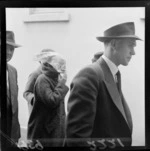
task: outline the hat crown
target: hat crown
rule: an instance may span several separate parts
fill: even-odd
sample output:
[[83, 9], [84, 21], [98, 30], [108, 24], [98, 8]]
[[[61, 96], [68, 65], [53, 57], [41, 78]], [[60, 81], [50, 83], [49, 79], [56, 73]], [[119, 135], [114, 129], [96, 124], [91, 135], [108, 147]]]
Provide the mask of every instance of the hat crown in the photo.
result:
[[125, 23], [119, 24], [111, 27], [108, 29], [104, 31], [104, 36], [96, 37], [97, 39], [98, 40], [102, 42], [104, 42], [108, 41], [112, 39], [116, 39], [131, 38], [137, 40], [142, 40], [137, 36], [135, 34], [135, 27], [134, 22], [127, 22]]
[[12, 31], [6, 31], [6, 39], [8, 42], [12, 42], [15, 43], [15, 39], [14, 34]]
[[108, 36], [106, 37], [113, 36], [123, 36], [121, 35], [126, 36], [131, 35], [135, 35], [135, 27], [133, 22], [129, 22], [125, 23], [119, 24], [110, 28], [105, 31], [104, 32], [104, 36]]

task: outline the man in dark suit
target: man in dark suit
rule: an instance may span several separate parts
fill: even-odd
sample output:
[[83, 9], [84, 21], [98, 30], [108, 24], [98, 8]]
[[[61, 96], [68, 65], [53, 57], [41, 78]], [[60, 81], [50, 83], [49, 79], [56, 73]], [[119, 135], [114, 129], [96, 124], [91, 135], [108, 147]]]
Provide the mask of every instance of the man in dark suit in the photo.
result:
[[134, 47], [136, 46], [136, 40], [141, 40], [135, 34], [135, 27], [133, 22], [128, 22], [116, 25], [104, 31], [104, 36], [100, 37], [97, 37], [98, 40], [104, 43], [104, 54], [94, 63], [82, 69], [74, 78], [71, 84], [70, 95], [68, 101], [68, 113], [67, 120], [66, 137], [67, 146], [90, 146], [94, 147], [98, 146], [99, 148], [103, 149], [107, 147], [112, 148], [119, 146], [123, 147], [126, 146], [131, 146], [132, 140], [132, 120], [130, 111], [128, 106], [122, 93], [121, 86], [120, 72], [119, 71], [118, 66], [121, 65], [127, 66], [131, 59], [132, 55], [135, 55]]
[[16, 44], [15, 41], [14, 33], [11, 31], [6, 31], [6, 48], [7, 52], [6, 53], [7, 67], [6, 71], [7, 87], [7, 109], [6, 107], [7, 123], [6, 122], [7, 129], [6, 134], [3, 134], [4, 138], [5, 137], [7, 144], [6, 142], [6, 147], [8, 147], [16, 145], [20, 137], [20, 126], [18, 116], [18, 87], [17, 76], [17, 72], [15, 68], [11, 65], [7, 63], [12, 59], [14, 53], [14, 49], [20, 47], [20, 45]]

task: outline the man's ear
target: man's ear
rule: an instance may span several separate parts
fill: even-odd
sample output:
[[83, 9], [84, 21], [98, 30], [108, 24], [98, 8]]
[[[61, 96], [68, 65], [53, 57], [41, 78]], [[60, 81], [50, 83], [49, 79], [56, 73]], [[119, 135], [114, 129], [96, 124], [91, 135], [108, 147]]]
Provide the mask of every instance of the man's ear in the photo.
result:
[[116, 49], [116, 39], [112, 39], [111, 42], [111, 46], [113, 50]]

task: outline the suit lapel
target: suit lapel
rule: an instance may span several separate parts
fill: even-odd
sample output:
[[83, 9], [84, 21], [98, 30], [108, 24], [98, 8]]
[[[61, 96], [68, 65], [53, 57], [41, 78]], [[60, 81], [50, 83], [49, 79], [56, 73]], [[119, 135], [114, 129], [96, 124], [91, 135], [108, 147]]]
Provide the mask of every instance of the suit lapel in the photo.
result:
[[128, 122], [131, 132], [132, 132], [133, 126], [131, 113], [127, 103], [126, 102], [124, 97], [122, 93], [123, 98], [122, 102], [124, 107], [125, 112]]
[[117, 86], [115, 82], [112, 74], [108, 66], [105, 61], [102, 58], [98, 60], [99, 64], [100, 64], [104, 74], [104, 82], [109, 93], [111, 97], [113, 102], [118, 109], [121, 113], [127, 123], [127, 124], [129, 127], [130, 128], [126, 115], [124, 109], [122, 102], [121, 97], [117, 88]]

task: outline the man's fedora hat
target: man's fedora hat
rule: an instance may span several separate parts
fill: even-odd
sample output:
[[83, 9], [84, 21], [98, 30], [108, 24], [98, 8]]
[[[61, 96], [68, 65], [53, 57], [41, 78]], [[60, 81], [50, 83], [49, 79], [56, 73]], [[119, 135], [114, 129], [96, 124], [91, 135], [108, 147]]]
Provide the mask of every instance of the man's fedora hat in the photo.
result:
[[95, 37], [98, 38], [96, 39], [102, 42], [104, 42], [108, 40], [115, 39], [130, 38], [132, 38], [136, 40], [142, 40], [137, 36], [135, 34], [135, 29], [134, 22], [127, 22], [125, 23], [119, 24], [109, 28], [110, 29], [105, 30], [104, 32], [104, 36], [99, 37]]
[[[6, 31], [6, 44], [13, 46], [15, 48], [21, 47], [21, 45], [15, 43], [15, 37], [13, 31]], [[1, 43], [0, 42], [0, 44], [1, 44]]]

